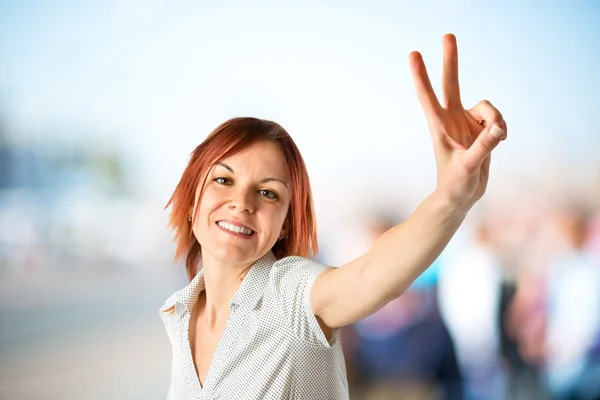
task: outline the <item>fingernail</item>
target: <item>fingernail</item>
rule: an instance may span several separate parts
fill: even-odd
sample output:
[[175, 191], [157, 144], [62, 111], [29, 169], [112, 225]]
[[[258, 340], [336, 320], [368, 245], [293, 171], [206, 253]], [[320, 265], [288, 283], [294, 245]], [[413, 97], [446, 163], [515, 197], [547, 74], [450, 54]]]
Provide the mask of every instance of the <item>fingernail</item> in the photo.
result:
[[497, 139], [499, 139], [503, 136], [505, 135], [504, 131], [499, 127], [496, 125], [492, 125], [489, 132], [490, 132], [490, 135]]

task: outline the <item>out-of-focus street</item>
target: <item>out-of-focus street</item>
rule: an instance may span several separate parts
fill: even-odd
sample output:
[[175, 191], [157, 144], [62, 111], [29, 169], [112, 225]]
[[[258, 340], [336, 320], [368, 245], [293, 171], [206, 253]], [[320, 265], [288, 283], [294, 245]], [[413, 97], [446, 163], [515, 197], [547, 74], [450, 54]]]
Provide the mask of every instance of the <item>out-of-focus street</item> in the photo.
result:
[[167, 274], [158, 282], [131, 275], [108, 278], [96, 285], [68, 280], [53, 282], [49, 276], [42, 282], [22, 278], [3, 283], [0, 301], [0, 350], [0, 399], [49, 399], [64, 400], [99, 399], [165, 399], [169, 383], [171, 348], [157, 311], [169, 292], [176, 290], [174, 283]]

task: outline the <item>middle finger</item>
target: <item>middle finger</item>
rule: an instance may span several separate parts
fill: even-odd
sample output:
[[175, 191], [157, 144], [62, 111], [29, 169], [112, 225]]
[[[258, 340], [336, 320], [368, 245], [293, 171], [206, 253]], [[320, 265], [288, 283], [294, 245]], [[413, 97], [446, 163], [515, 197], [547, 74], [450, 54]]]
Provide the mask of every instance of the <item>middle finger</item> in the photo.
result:
[[455, 36], [451, 34], [448, 34], [443, 37], [443, 63], [442, 90], [445, 108], [461, 108], [462, 106], [460, 96], [460, 92], [458, 70], [458, 50]]

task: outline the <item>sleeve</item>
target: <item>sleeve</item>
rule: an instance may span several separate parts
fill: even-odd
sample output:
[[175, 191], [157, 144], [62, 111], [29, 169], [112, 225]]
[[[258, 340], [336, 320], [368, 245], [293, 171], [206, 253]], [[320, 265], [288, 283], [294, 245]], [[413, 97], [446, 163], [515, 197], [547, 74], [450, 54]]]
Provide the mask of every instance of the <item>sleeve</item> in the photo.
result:
[[310, 299], [313, 285], [318, 276], [328, 267], [308, 259], [297, 257], [290, 257], [279, 261], [281, 262], [274, 272], [276, 275], [275, 279], [277, 295], [282, 309], [294, 335], [311, 346], [325, 348], [330, 348], [339, 341], [340, 329], [335, 329], [330, 340], [326, 338], [313, 312]]

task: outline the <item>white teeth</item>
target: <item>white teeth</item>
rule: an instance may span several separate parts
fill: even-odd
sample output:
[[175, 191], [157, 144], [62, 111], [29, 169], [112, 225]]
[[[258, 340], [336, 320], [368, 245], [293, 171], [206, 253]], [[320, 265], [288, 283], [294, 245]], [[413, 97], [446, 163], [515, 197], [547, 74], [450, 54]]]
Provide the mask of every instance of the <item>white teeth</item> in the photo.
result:
[[226, 222], [219, 221], [218, 224], [221, 227], [230, 231], [238, 233], [241, 233], [248, 236], [252, 235], [254, 232], [248, 228], [236, 226], [232, 224], [230, 224]]

